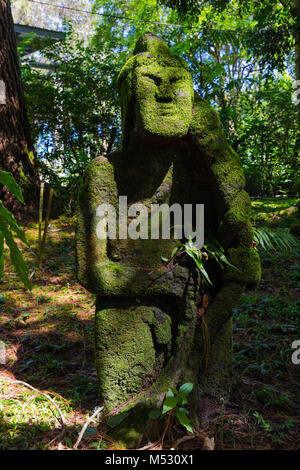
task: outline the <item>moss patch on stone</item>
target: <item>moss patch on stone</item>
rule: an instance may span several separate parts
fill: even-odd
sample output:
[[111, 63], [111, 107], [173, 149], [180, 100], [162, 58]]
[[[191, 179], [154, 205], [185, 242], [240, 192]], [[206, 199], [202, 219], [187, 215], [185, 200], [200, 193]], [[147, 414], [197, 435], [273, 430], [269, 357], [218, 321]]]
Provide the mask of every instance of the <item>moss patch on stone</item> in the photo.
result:
[[125, 402], [128, 398], [138, 392], [142, 387], [146, 377], [153, 377], [155, 373], [155, 352], [150, 326], [143, 321], [143, 312], [139, 308], [133, 309], [115, 308], [107, 306], [106, 308], [97, 309], [95, 321], [95, 332], [97, 348], [96, 353], [96, 366], [100, 384], [100, 396], [104, 400], [107, 412], [111, 410], [118, 404]]
[[168, 356], [158, 358], [158, 345], [165, 346], [165, 353], [170, 352], [172, 336], [171, 331], [172, 320], [170, 316], [157, 307], [141, 302], [140, 306], [137, 302], [120, 300], [120, 301], [109, 302], [98, 299], [95, 321], [95, 337], [97, 346], [96, 353], [96, 364], [100, 385], [100, 396], [103, 400], [108, 411], [127, 400], [149, 383], [156, 377]]

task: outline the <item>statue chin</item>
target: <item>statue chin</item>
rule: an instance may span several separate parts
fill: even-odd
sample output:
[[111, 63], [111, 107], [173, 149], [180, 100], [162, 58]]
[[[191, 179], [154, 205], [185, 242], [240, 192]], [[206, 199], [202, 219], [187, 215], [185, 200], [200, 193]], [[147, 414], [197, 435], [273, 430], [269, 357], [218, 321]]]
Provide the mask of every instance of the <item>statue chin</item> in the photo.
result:
[[156, 136], [162, 138], [180, 138], [186, 135], [188, 131], [188, 125], [184, 120], [178, 119], [178, 115], [173, 116], [171, 115], [158, 115], [155, 122], [155, 126], [153, 126], [153, 121], [149, 122], [146, 115], [144, 120], [142, 116], [141, 130], [140, 134], [146, 136]]

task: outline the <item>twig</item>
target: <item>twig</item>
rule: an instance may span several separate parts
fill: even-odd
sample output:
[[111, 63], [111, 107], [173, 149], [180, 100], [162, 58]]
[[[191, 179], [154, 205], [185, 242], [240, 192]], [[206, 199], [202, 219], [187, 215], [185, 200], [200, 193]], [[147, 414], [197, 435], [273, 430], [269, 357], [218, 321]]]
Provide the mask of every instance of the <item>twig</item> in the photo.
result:
[[159, 440], [159, 442], [161, 445], [161, 447], [163, 447], [164, 439], [169, 428], [170, 428], [173, 416], [174, 408], [167, 413], [167, 417], [164, 429], [162, 435]]
[[140, 448], [136, 449], [137, 450], [144, 450], [151, 449], [151, 448], [156, 446], [161, 442], [158, 440], [153, 443], [148, 444]]
[[83, 427], [82, 428], [78, 438], [73, 448], [75, 450], [76, 450], [81, 441], [86, 429], [91, 421], [102, 411], [103, 407], [103, 406], [101, 407], [97, 407], [95, 411], [92, 416], [87, 419]]
[[176, 450], [178, 446], [179, 445], [184, 442], [190, 440], [195, 439], [196, 436], [194, 435], [192, 436], [184, 436], [176, 440], [172, 446], [172, 448], [174, 448]]

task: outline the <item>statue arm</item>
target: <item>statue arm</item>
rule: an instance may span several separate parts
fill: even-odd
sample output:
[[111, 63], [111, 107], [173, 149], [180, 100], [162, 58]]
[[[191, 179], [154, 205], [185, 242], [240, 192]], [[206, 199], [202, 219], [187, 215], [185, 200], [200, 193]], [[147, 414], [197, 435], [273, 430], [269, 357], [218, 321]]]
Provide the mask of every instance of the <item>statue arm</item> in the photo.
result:
[[107, 240], [97, 238], [96, 231], [97, 222], [96, 213], [97, 207], [103, 203], [111, 203], [113, 187], [109, 187], [107, 180], [112, 180], [111, 176], [112, 170], [111, 166], [107, 159], [103, 157], [98, 157], [91, 161], [87, 166], [84, 172], [82, 183], [79, 189], [77, 205], [75, 246], [76, 250], [76, 266], [77, 278], [82, 285], [92, 292], [96, 292], [95, 278], [94, 274], [95, 268], [95, 264], [99, 261], [105, 262], [107, 258]]
[[204, 100], [196, 98], [192, 125], [190, 130], [194, 142], [201, 156], [204, 160], [205, 170], [209, 176], [216, 198], [216, 206], [220, 227], [218, 234], [219, 241], [226, 250], [231, 262], [237, 269], [226, 267], [224, 277], [229, 281], [247, 285], [252, 285], [258, 283], [260, 278], [260, 265], [258, 253], [253, 247], [253, 228], [250, 222], [251, 202], [249, 195], [244, 191], [245, 179], [239, 158], [226, 140], [218, 115]]
[[118, 204], [118, 192], [114, 172], [114, 167], [105, 157], [97, 157], [87, 165], [79, 191], [77, 207], [76, 228], [76, 272], [78, 280], [87, 290], [101, 296], [108, 297], [135, 297], [139, 295], [157, 295], [170, 293], [172, 283], [169, 274], [159, 258], [160, 263], [157, 269], [146, 269], [124, 262], [115, 261], [109, 257], [109, 245], [107, 239], [99, 239], [96, 232], [99, 219], [96, 214], [97, 207], [102, 204], [111, 204], [115, 209]]

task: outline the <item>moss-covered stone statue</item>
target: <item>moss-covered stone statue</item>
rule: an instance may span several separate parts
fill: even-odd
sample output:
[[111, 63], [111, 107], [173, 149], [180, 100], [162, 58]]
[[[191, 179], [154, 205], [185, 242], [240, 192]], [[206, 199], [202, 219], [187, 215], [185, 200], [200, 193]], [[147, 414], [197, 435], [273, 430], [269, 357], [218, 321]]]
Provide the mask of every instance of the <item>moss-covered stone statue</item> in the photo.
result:
[[[244, 175], [237, 155], [227, 143], [217, 114], [208, 104], [194, 93], [188, 66], [182, 59], [172, 55], [163, 40], [148, 32], [137, 41], [133, 57], [125, 64], [118, 79], [122, 108], [122, 148], [107, 157], [97, 157], [87, 165], [79, 196], [76, 243], [78, 279], [85, 288], [97, 295], [95, 323], [95, 350], [100, 396], [106, 411], [129, 411], [129, 415], [114, 431], [114, 438], [130, 446], [138, 445], [144, 439], [153, 438], [156, 422], [148, 418], [149, 410], [160, 407], [170, 385], [176, 387], [186, 382], [195, 384], [189, 402], [191, 420], [195, 427], [204, 419], [212, 400], [227, 396], [230, 386], [232, 351], [232, 309], [245, 287], [257, 283], [260, 277], [260, 265], [258, 255], [253, 246], [253, 230], [249, 221], [250, 211], [250, 198], [244, 190]], [[212, 258], [205, 264], [213, 284], [210, 289], [205, 288], [196, 269], [183, 255], [172, 267], [162, 261], [161, 256], [169, 259], [177, 239], [131, 239], [119, 233], [117, 238], [100, 239], [97, 234], [99, 219], [98, 207], [102, 204], [112, 204], [120, 218], [119, 196], [127, 196], [127, 206], [140, 203], [149, 208], [151, 204], [205, 204], [205, 233], [214, 236], [224, 248], [228, 259], [235, 268], [228, 266], [222, 270]], [[208, 333], [210, 341], [209, 357], [207, 351]]]

